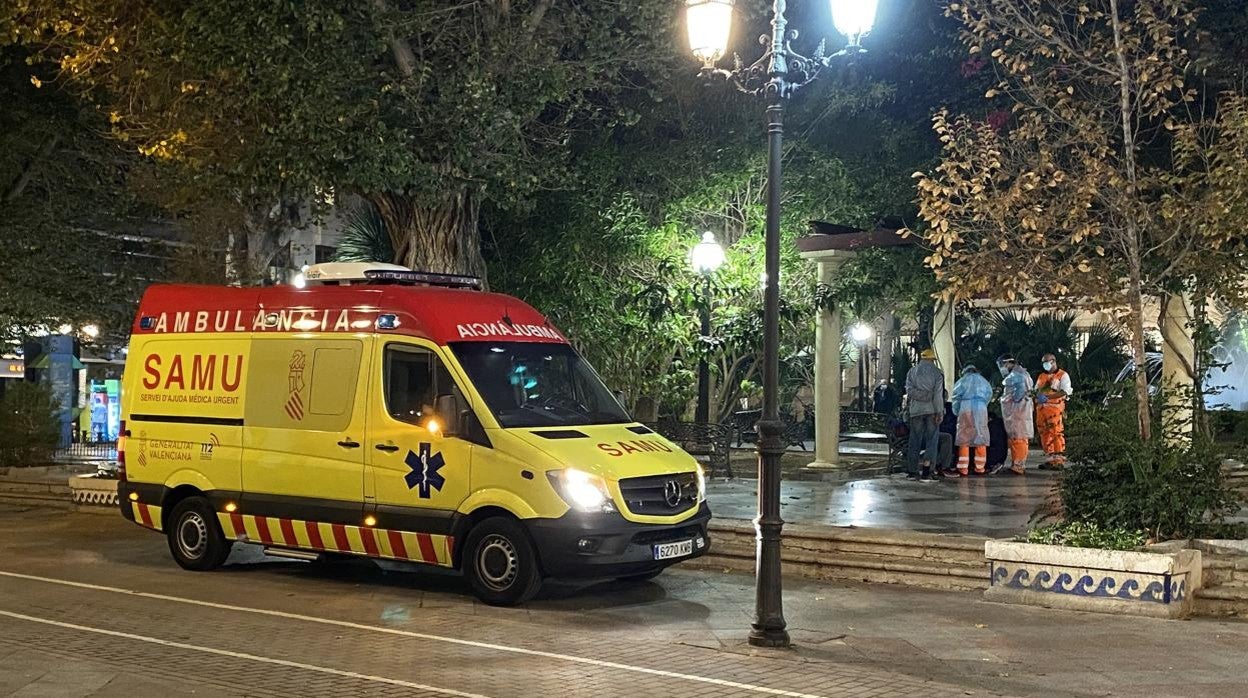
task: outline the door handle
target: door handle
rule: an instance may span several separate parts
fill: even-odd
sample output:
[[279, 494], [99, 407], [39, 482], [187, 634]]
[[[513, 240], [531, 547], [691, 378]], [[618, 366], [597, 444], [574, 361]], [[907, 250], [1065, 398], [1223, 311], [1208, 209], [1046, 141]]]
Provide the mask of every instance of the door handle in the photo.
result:
[[336, 442], [338, 446], [345, 448], [359, 448], [360, 444], [348, 438], [348, 439]]
[[399, 449], [399, 447], [395, 445], [378, 444], [374, 446], [378, 450], [386, 452], [397, 452]]

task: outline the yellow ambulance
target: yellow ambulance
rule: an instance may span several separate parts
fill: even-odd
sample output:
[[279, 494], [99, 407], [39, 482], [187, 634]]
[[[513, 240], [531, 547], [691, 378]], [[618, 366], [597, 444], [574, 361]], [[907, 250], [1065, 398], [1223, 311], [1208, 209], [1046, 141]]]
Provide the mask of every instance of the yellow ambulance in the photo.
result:
[[395, 265], [334, 263], [314, 266], [306, 272], [306, 286], [251, 288], [156, 285], [146, 291], [132, 328], [123, 389], [120, 504], [124, 517], [166, 535], [173, 559], [186, 570], [207, 570], [223, 565], [234, 543], [259, 544], [269, 554], [310, 560], [326, 554], [348, 554], [460, 569], [482, 601], [501, 605], [521, 603], [535, 595], [545, 577], [650, 579], [672, 563], [702, 555], [709, 549], [704, 477], [696, 461], [662, 436], [632, 419], [560, 332], [533, 308], [512, 297], [482, 291], [476, 278], [415, 272]]

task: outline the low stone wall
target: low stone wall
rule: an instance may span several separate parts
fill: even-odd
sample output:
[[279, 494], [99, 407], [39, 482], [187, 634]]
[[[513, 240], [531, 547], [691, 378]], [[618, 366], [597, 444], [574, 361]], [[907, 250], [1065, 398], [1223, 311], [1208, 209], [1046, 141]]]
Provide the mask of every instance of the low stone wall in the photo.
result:
[[985, 557], [989, 560], [990, 584], [984, 598], [995, 601], [1066, 609], [1168, 618], [1181, 618], [1191, 615], [1196, 590], [1202, 587], [1201, 551], [1188, 549], [1168, 551], [1117, 551], [989, 540], [985, 545]]
[[[785, 526], [781, 546], [782, 574], [827, 581], [854, 581], [897, 584], [941, 589], [982, 590], [988, 586], [986, 561], [983, 556], [985, 537], [935, 534], [901, 530], [789, 524]], [[757, 534], [752, 521], [714, 518], [709, 526], [713, 545], [706, 556], [685, 563], [681, 566], [749, 572], [754, 571]]]
[[72, 499], [76, 509], [82, 511], [116, 513], [118, 504], [118, 480], [99, 477], [95, 475], [76, 475], [69, 478], [68, 483]]

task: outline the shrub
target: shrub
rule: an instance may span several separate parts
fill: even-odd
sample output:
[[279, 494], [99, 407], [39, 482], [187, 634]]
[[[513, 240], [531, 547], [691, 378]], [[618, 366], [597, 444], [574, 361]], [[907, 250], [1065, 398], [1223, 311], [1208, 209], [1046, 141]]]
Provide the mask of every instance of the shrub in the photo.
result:
[[1090, 408], [1070, 413], [1067, 423], [1067, 448], [1070, 462], [1059, 484], [1064, 521], [1093, 524], [1105, 530], [1143, 531], [1154, 540], [1199, 536], [1238, 512], [1240, 503], [1236, 493], [1225, 486], [1220, 466], [1222, 457], [1209, 438], [1197, 433], [1189, 443], [1157, 437], [1146, 442], [1138, 437], [1134, 400], [1125, 397], [1103, 408]]
[[57, 417], [58, 406], [50, 391], [44, 386], [23, 381], [14, 381], [6, 390], [4, 397], [0, 402], [0, 466], [17, 466], [41, 464], [50, 461], [52, 453], [58, 444], [60, 436], [60, 426]]
[[1042, 527], [1030, 530], [1024, 538], [1025, 542], [1085, 548], [1097, 548], [1111, 550], [1131, 550], [1139, 548], [1145, 544], [1147, 537], [1143, 531], [1122, 529], [1105, 529], [1092, 522], [1072, 521]]

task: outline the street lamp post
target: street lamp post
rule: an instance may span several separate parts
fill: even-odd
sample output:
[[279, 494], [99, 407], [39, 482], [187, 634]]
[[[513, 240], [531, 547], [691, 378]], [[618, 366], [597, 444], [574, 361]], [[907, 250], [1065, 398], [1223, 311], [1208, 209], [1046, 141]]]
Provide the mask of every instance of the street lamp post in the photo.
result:
[[866, 344], [872, 336], [872, 330], [870, 326], [864, 323], [858, 323], [851, 330], [851, 337], [857, 346], [858, 352], [858, 411], [867, 412], [866, 388]]
[[695, 410], [695, 423], [703, 425], [709, 423], [709, 366], [706, 356], [706, 351], [711, 333], [711, 307], [712, 303], [711, 284], [711, 276], [723, 263], [725, 259], [724, 252], [712, 232], [706, 231], [701, 240], [691, 251], [690, 260], [693, 270], [703, 277], [703, 300], [700, 310], [700, 340], [703, 345], [699, 355], [697, 404]]
[[736, 57], [733, 71], [718, 68], [714, 65], [725, 54], [731, 29], [733, 0], [686, 0], [686, 18], [691, 50], [703, 63], [702, 74], [730, 79], [742, 92], [762, 96], [766, 104], [768, 143], [768, 165], [766, 202], [763, 373], [763, 414], [758, 426], [757, 452], [759, 461], [758, 544], [756, 559], [756, 610], [749, 641], [754, 646], [782, 647], [790, 645], [782, 604], [780, 541], [783, 523], [780, 513], [780, 461], [785, 449], [779, 412], [779, 302], [781, 159], [784, 108], [786, 100], [799, 88], [811, 82], [833, 57], [861, 53], [860, 38], [869, 32], [874, 20], [877, 0], [830, 0], [835, 26], [848, 40], [846, 47], [832, 56], [825, 56], [823, 41], [809, 58], [796, 53], [789, 44], [797, 35], [786, 31], [785, 0], [773, 0], [771, 33], [760, 38], [766, 48], [762, 57], [747, 67]]

